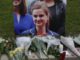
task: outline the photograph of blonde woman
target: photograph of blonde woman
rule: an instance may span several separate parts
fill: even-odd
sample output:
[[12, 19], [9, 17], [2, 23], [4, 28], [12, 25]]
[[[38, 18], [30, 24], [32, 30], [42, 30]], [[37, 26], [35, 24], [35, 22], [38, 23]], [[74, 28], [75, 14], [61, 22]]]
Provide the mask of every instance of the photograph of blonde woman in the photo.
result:
[[1, 4], [0, 2], [0, 60], [80, 60], [80, 23], [79, 4], [79, 0], [0, 0]]

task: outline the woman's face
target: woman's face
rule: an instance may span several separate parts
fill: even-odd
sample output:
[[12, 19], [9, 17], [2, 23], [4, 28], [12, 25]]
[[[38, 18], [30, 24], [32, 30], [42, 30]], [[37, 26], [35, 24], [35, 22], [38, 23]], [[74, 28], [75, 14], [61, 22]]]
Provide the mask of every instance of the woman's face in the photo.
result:
[[42, 26], [40, 27], [45, 26], [46, 26], [48, 20], [48, 16], [46, 14], [43, 9], [34, 9], [32, 12], [34, 22], [36, 26]]

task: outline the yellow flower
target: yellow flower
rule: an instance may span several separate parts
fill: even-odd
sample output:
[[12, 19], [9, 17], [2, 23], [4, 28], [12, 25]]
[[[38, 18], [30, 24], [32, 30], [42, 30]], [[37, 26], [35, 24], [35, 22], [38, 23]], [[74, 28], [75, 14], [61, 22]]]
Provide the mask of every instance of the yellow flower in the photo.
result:
[[10, 51], [9, 53], [10, 57], [13, 57], [14, 53], [13, 55], [13, 51]]
[[14, 51], [10, 51], [11, 56], [12, 55], [15, 55], [17, 51], [13, 50]]
[[15, 55], [11, 54], [10, 53], [10, 57], [13, 57]]
[[18, 52], [22, 52], [23, 50], [23, 48], [21, 47], [19, 47], [14, 50], [14, 54], [16, 54]]
[[22, 52], [24, 48], [23, 47], [19, 47], [16, 49], [20, 52]]
[[17, 51], [14, 50], [13, 53], [13, 55], [15, 55]]
[[10, 57], [14, 57], [15, 56], [17, 52], [22, 52], [24, 48], [23, 47], [19, 47], [14, 50], [9, 52]]

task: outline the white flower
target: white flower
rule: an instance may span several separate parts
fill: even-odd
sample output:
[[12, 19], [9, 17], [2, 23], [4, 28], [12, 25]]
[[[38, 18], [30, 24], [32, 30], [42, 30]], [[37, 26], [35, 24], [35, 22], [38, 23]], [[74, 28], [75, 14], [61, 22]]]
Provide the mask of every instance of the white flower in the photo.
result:
[[0, 37], [0, 43], [4, 42], [6, 40]]
[[61, 42], [67, 46], [71, 45], [72, 46], [74, 47], [74, 44], [73, 37], [68, 36], [70, 37], [65, 37], [61, 36]]
[[76, 37], [74, 37], [74, 40], [73, 38], [74, 42], [80, 45], [80, 35]]

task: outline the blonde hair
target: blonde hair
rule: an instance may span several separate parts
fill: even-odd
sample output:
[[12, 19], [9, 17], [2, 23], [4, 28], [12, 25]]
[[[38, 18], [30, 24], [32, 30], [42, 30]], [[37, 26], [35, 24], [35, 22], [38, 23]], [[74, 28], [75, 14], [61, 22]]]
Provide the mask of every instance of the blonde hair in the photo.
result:
[[49, 9], [48, 8], [45, 2], [41, 1], [36, 1], [31, 8], [31, 12], [32, 14], [33, 10], [38, 9], [43, 9], [43, 11], [44, 11], [46, 15], [50, 17]]

